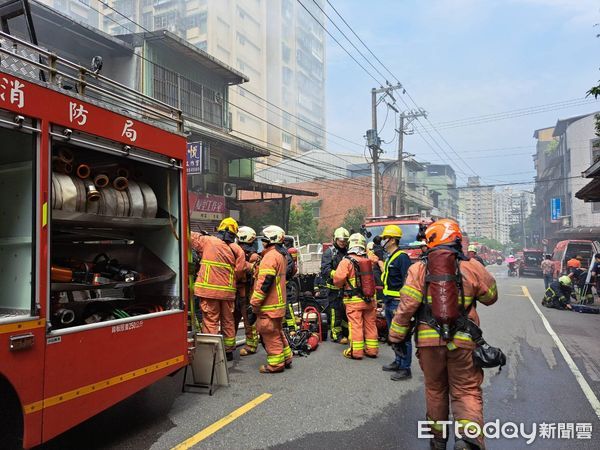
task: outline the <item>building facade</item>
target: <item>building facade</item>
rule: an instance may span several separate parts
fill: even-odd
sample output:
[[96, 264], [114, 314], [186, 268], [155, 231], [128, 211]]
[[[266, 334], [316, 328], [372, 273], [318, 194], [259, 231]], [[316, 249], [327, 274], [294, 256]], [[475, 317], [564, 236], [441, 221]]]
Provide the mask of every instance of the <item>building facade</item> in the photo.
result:
[[495, 238], [495, 230], [494, 191], [493, 187], [482, 186], [479, 177], [468, 177], [467, 186], [459, 190], [459, 194], [464, 210], [463, 212], [466, 218], [466, 225], [464, 229], [472, 238], [476, 237]]
[[[550, 251], [553, 243], [559, 240], [572, 238], [587, 239], [598, 239], [600, 235], [600, 202], [590, 201], [586, 202], [576, 197], [576, 193], [582, 190], [589, 181], [581, 176], [600, 158], [600, 140], [595, 133], [595, 119], [597, 112], [584, 115], [558, 120], [555, 126], [536, 130], [533, 137], [537, 140], [536, 152], [533, 157], [537, 173], [535, 191], [536, 210], [535, 215], [536, 232], [548, 243]], [[552, 205], [560, 204], [560, 209], [552, 212]]]
[[[295, 0], [108, 0], [104, 2], [89, 2], [85, 0], [43, 0], [46, 4], [113, 35], [119, 35], [166, 30], [183, 39], [233, 68], [247, 75], [250, 81], [242, 86], [231, 88], [228, 99], [230, 116], [227, 124], [235, 135], [272, 149], [269, 161], [276, 161], [284, 157], [326, 146], [325, 133], [325, 32], [322, 26], [324, 15], [313, 2], [307, 2], [306, 6], [314, 18]], [[323, 0], [318, 0], [319, 6], [323, 7]]]
[[441, 215], [458, 219], [459, 217], [459, 208], [458, 204], [459, 196], [456, 183], [456, 175], [454, 170], [450, 165], [423, 163], [425, 170], [418, 172], [415, 176], [415, 183], [428, 189], [432, 196], [434, 205], [439, 211]]

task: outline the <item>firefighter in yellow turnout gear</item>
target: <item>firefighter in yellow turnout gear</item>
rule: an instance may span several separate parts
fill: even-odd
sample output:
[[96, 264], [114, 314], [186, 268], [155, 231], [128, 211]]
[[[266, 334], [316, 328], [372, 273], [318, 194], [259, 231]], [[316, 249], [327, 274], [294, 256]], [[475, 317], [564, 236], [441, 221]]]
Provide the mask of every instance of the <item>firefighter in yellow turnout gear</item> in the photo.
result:
[[[373, 263], [366, 257], [366, 240], [362, 234], [356, 233], [350, 236], [348, 245], [349, 249], [347, 255], [338, 265], [333, 278], [334, 285], [338, 288], [344, 290], [343, 302], [345, 306], [349, 324], [349, 333], [350, 347], [343, 352], [344, 356], [353, 359], [362, 359], [364, 355], [373, 358], [377, 357], [379, 344], [376, 322], [376, 302], [373, 296], [366, 296], [362, 287], [358, 267], [361, 262], [367, 262], [371, 267]], [[373, 290], [376, 284], [373, 276], [372, 281]]]

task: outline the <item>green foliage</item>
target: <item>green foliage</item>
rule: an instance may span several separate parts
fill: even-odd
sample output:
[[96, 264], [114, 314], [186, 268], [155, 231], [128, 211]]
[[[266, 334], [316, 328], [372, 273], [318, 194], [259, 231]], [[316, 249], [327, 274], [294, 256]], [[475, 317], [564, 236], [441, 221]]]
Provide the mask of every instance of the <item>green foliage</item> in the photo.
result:
[[350, 231], [359, 232], [362, 224], [364, 224], [367, 212], [365, 207], [356, 207], [348, 210], [344, 218], [342, 226]]
[[498, 250], [503, 250], [504, 246], [503, 244], [496, 240], [491, 238], [481, 237], [472, 237], [471, 239], [470, 237], [470, 242], [476, 242], [480, 244], [484, 245], [491, 249]]
[[550, 141], [545, 151], [545, 152], [547, 155], [551, 155], [556, 152], [559, 143], [558, 140], [554, 139], [555, 140]]
[[[595, 86], [594, 86], [586, 93], [586, 97], [589, 96], [593, 96], [597, 100], [600, 95], [600, 81], [599, 79], [599, 84]], [[595, 134], [600, 137], [600, 114], [595, 115]]]
[[295, 236], [298, 236], [301, 245], [320, 242], [322, 237], [322, 233], [318, 228], [318, 223], [313, 214], [313, 206], [309, 201], [301, 204], [298, 206], [291, 206], [290, 213], [288, 233]]

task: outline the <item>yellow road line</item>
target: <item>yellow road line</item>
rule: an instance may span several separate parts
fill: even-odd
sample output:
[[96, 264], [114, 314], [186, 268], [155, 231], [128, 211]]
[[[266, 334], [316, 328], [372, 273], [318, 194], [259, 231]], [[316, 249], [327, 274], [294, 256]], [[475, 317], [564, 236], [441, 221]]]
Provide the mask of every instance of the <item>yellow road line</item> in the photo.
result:
[[273, 395], [269, 393], [264, 393], [237, 409], [231, 413], [192, 436], [173, 448], [172, 450], [187, 450], [215, 433], [227, 425], [268, 399]]
[[517, 297], [523, 297], [527, 298], [527, 296], [526, 295], [516, 294], [506, 293], [508, 294], [504, 294], [502, 295]]

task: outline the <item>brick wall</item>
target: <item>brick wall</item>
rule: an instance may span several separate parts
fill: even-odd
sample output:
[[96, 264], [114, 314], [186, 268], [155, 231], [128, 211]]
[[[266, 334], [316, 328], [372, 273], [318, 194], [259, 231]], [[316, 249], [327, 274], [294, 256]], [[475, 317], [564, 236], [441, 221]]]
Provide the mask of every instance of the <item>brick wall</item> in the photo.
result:
[[[286, 187], [310, 191], [319, 193], [319, 197], [292, 196], [292, 205], [298, 205], [304, 202], [319, 202], [319, 227], [325, 230], [329, 235], [333, 230], [341, 225], [348, 210], [357, 207], [365, 207], [368, 216], [372, 215], [371, 178], [366, 176], [361, 178], [328, 180], [315, 180], [285, 185]], [[384, 177], [383, 214], [390, 214], [390, 207], [391, 197], [395, 195], [394, 190], [396, 186], [391, 177]], [[253, 199], [260, 198], [260, 194], [251, 192], [240, 192], [240, 199]], [[269, 194], [265, 194], [264, 198], [268, 198]]]

